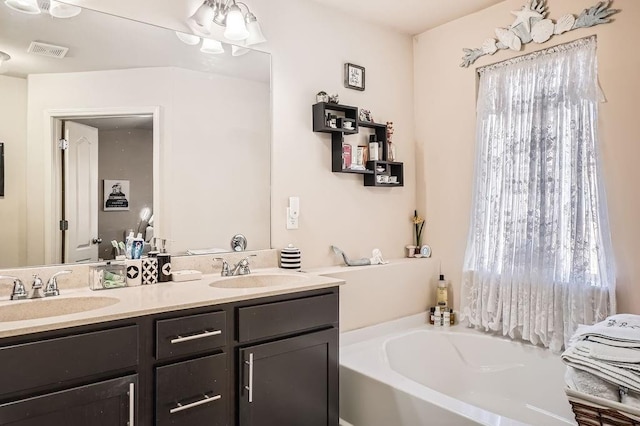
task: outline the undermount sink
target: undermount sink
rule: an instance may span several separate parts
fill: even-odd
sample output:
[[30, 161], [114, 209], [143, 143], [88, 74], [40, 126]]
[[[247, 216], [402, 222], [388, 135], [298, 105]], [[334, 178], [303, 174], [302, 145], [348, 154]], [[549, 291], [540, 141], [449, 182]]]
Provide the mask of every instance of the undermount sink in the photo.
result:
[[89, 297], [59, 298], [49, 298], [20, 301], [16, 301], [6, 305], [0, 306], [0, 321], [4, 322], [19, 321], [58, 316], [89, 311], [106, 307], [119, 302], [119, 299], [111, 297]]
[[249, 288], [268, 287], [295, 284], [301, 283], [307, 280], [309, 277], [301, 274], [296, 275], [292, 274], [250, 274], [240, 276], [228, 277], [215, 281], [209, 285], [212, 287], [221, 288]]

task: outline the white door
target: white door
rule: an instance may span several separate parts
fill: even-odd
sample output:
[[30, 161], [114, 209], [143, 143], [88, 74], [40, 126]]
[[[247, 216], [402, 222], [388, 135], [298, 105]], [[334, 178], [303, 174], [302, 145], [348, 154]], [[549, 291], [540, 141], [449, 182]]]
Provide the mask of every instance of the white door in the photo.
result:
[[68, 222], [68, 230], [65, 234], [65, 263], [97, 261], [98, 257], [98, 150], [98, 129], [70, 121], [65, 121], [65, 138], [69, 143], [65, 172], [65, 218]]

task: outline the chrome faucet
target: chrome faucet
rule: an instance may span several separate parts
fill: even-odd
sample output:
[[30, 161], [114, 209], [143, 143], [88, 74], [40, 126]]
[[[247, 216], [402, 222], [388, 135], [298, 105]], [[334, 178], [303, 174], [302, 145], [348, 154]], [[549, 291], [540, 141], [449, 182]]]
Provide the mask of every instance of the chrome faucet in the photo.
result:
[[212, 260], [222, 261], [221, 276], [225, 277], [230, 276], [242, 275], [246, 275], [251, 273], [249, 265], [249, 257], [254, 257], [257, 255], [253, 254], [246, 257], [241, 260], [231, 268], [229, 264], [226, 259], [217, 257]]
[[34, 280], [32, 286], [32, 292], [30, 297], [28, 298], [32, 299], [41, 298], [43, 297], [41, 290], [43, 287], [43, 283], [41, 279], [39, 278], [37, 274], [33, 275]]
[[73, 273], [71, 270], [63, 270], [58, 272], [51, 276], [46, 285], [44, 292], [44, 296], [47, 297], [54, 296], [58, 296], [60, 293], [57, 282], [57, 276]]
[[14, 281], [14, 285], [10, 299], [13, 300], [19, 300], [26, 299], [28, 295], [26, 291], [25, 287], [22, 281], [18, 278], [14, 276], [0, 275], [0, 279], [9, 279]]

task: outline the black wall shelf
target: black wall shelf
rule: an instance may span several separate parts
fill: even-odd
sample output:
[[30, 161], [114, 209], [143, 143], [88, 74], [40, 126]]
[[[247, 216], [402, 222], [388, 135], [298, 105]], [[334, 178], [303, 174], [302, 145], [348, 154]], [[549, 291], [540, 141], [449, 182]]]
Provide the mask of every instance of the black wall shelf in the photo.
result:
[[[358, 120], [359, 112], [358, 107], [321, 102], [313, 105], [313, 131], [331, 134], [332, 149], [331, 150], [332, 172], [339, 173], [362, 174], [364, 178], [364, 185], [378, 187], [399, 187], [404, 186], [403, 163], [395, 161], [385, 161], [388, 157], [387, 132], [386, 124], [363, 121]], [[343, 169], [343, 147], [345, 143], [345, 135], [359, 134], [361, 128], [372, 129], [378, 142], [382, 147], [382, 159], [378, 161], [367, 161], [365, 169]], [[336, 127], [328, 126], [328, 116], [336, 116]], [[343, 128], [345, 122], [351, 122], [352, 129]]]

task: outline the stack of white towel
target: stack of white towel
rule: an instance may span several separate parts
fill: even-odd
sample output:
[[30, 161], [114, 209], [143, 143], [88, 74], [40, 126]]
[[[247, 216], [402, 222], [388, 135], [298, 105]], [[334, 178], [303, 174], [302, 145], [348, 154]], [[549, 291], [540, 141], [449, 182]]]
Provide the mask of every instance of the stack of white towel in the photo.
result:
[[567, 386], [574, 390], [640, 408], [640, 315], [621, 314], [612, 316], [601, 322], [591, 326], [579, 326], [571, 340], [569, 346], [562, 355], [562, 359], [568, 366], [565, 378]]

